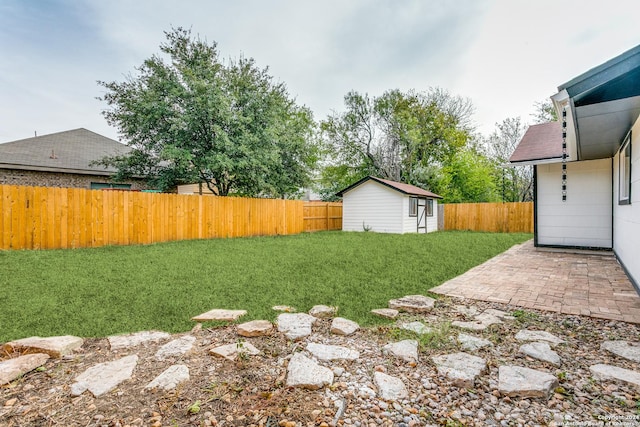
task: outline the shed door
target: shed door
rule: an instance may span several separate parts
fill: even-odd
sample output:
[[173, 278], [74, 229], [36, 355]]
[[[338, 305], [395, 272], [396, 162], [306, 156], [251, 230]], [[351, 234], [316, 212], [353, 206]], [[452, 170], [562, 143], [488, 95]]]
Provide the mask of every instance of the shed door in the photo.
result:
[[427, 208], [427, 199], [422, 198], [418, 198], [417, 201], [417, 233], [427, 233], [427, 214], [426, 216], [427, 211], [426, 206]]

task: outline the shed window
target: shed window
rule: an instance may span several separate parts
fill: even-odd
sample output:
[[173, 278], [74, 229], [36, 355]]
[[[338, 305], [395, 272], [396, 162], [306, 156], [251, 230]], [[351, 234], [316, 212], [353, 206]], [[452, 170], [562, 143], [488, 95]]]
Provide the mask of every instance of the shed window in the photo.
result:
[[431, 217], [433, 216], [433, 199], [427, 199], [426, 202], [426, 208], [425, 206], [426, 212], [426, 216]]
[[417, 216], [418, 208], [418, 200], [419, 199], [411, 197], [413, 198], [409, 198], [409, 216], [411, 217], [415, 217]]
[[620, 150], [619, 163], [619, 204], [631, 204], [631, 132], [629, 134], [623, 143]]

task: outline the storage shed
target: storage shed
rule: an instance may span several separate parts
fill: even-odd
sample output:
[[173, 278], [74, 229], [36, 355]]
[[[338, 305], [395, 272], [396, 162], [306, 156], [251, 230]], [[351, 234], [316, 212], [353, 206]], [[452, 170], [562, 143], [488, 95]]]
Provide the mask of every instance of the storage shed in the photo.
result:
[[367, 176], [336, 194], [343, 198], [343, 231], [369, 231], [389, 233], [425, 233], [437, 230], [438, 218], [437, 199], [442, 199], [442, 197], [421, 188], [411, 185], [370, 176]]

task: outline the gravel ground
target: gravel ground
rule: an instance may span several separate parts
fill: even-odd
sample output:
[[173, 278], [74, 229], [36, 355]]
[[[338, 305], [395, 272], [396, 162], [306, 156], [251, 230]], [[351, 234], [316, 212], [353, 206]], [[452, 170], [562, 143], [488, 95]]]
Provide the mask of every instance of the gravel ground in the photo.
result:
[[[604, 340], [638, 341], [639, 325], [522, 309], [501, 304], [441, 298], [429, 315], [401, 314], [400, 321], [420, 321], [433, 328], [433, 333], [421, 336], [399, 329], [395, 323], [361, 330], [348, 337], [329, 334], [330, 320], [318, 320], [311, 336], [297, 342], [289, 341], [277, 332], [270, 336], [245, 339], [263, 352], [259, 355], [232, 361], [211, 356], [207, 351], [213, 346], [238, 342], [234, 326], [194, 331], [197, 341], [194, 349], [177, 361], [189, 367], [191, 379], [172, 391], [148, 391], [143, 387], [176, 360], [157, 362], [153, 356], [162, 343], [145, 345], [112, 352], [106, 339], [87, 339], [82, 350], [60, 360], [49, 360], [44, 367], [0, 388], [0, 425], [5, 426], [283, 426], [424, 426], [433, 425], [454, 426], [617, 425], [640, 426], [640, 390], [622, 383], [594, 380], [588, 366], [603, 363], [640, 371], [638, 364], [599, 349]], [[315, 391], [285, 387], [287, 361], [295, 351], [303, 351], [307, 342], [340, 345], [359, 351], [361, 356], [355, 361], [319, 362], [333, 369], [335, 376], [333, 385]], [[438, 374], [430, 357], [461, 351], [456, 339], [460, 332], [488, 339], [494, 345], [471, 353], [486, 359], [489, 370], [479, 377], [472, 388], [459, 388]], [[88, 391], [78, 397], [71, 397], [70, 386], [76, 376], [95, 364], [128, 355], [137, 353], [139, 360], [133, 377], [108, 394], [95, 399]], [[547, 372], [559, 378], [559, 385], [548, 399], [502, 396], [498, 391], [498, 368], [502, 365], [517, 365]], [[520, 329], [546, 330], [567, 341], [553, 348], [563, 359], [559, 367], [518, 354], [520, 343], [513, 338]], [[472, 319], [459, 311], [461, 305], [478, 309], [494, 308], [514, 314], [516, 319], [493, 325], [481, 332], [464, 331], [452, 326], [451, 321]], [[372, 377], [376, 370], [403, 379], [410, 396], [398, 402], [378, 399]], [[381, 351], [382, 345], [403, 339], [420, 339], [419, 363], [406, 363]]]

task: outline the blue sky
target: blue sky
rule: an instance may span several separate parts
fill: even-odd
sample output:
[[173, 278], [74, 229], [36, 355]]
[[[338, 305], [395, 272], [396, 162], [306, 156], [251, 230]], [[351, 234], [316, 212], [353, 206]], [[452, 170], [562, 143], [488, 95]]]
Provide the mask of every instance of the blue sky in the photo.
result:
[[154, 52], [164, 39], [163, 31], [182, 25], [210, 41], [216, 41], [223, 57], [251, 56], [275, 78], [286, 83], [291, 95], [314, 111], [316, 119], [322, 119], [333, 110], [342, 111], [344, 95], [351, 89], [376, 95], [393, 88], [425, 90], [436, 85], [472, 100], [476, 110], [474, 120], [479, 132], [489, 134], [502, 119], [520, 116], [528, 122], [534, 103], [549, 97], [562, 83], [640, 43], [636, 20], [640, 9], [637, 1], [475, 0], [440, 1], [428, 0], [315, 0], [240, 0], [236, 1], [196, 0], [106, 0], [0, 0], [0, 143], [81, 127], [118, 140], [117, 130], [108, 126], [100, 112], [106, 105], [96, 99], [104, 91], [95, 81], [121, 81]]

